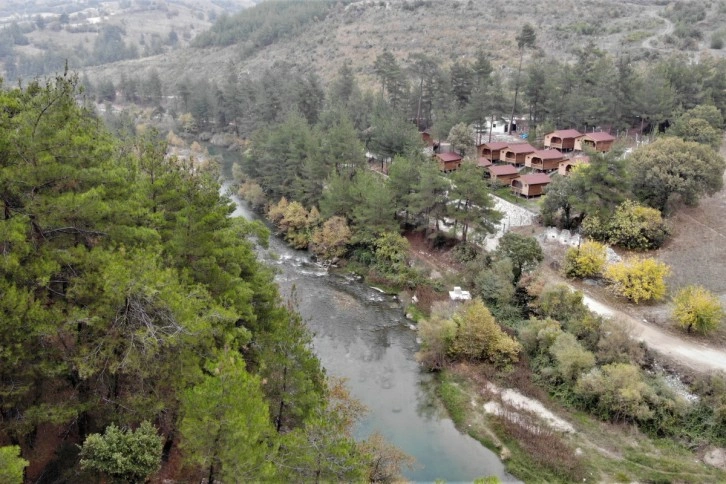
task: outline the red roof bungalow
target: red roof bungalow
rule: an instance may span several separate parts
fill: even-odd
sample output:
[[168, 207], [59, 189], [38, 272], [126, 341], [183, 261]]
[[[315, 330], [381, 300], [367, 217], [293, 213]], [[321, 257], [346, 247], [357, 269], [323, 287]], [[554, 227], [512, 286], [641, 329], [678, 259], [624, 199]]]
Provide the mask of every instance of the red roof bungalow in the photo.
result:
[[440, 153], [436, 155], [440, 170], [446, 172], [454, 171], [459, 168], [462, 160], [461, 156], [455, 153], [451, 152], [447, 152], [445, 153]]
[[576, 150], [585, 151], [583, 150], [588, 149], [599, 152], [606, 152], [610, 151], [615, 140], [615, 137], [605, 132], [596, 132], [592, 133], [587, 133], [576, 138], [574, 148]]
[[590, 160], [589, 156], [576, 156], [576, 157], [562, 161], [560, 163], [558, 167], [558, 173], [563, 176], [569, 175], [571, 171], [575, 166], [583, 164], [589, 164]]
[[481, 157], [478, 159], [477, 166], [486, 169], [491, 166], [493, 165], [492, 161], [484, 157]]
[[525, 160], [525, 166], [541, 171], [546, 171], [558, 169], [560, 162], [566, 159], [560, 151], [552, 149], [548, 149], [546, 150], [537, 150], [533, 153], [526, 155]]
[[487, 168], [490, 174], [492, 181], [496, 181], [503, 184], [510, 184], [512, 180], [519, 176], [517, 169], [514, 165], [495, 165]]
[[575, 149], [575, 139], [583, 135], [575, 129], [568, 129], [566, 130], [559, 130], [546, 134], [544, 138], [544, 146], [547, 148], [553, 148], [566, 151], [570, 151]]
[[534, 196], [539, 196], [544, 193], [544, 189], [551, 181], [549, 175], [542, 173], [530, 173], [532, 174], [523, 175], [516, 178], [511, 181], [512, 192], [516, 195], [523, 196], [527, 198]]
[[507, 147], [509, 143], [503, 142], [490, 142], [477, 145], [478, 158], [485, 158], [491, 161], [495, 161], [500, 160], [500, 156], [501, 150]]
[[500, 155], [500, 161], [502, 161], [516, 165], [524, 165], [526, 155], [533, 153], [537, 150], [528, 143], [515, 143], [509, 145], [501, 150]]

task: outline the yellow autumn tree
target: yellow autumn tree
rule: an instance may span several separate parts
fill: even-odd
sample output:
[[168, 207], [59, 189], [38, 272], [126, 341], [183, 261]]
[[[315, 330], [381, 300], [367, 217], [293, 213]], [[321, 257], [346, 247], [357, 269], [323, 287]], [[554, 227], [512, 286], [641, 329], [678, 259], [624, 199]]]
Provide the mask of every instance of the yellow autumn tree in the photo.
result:
[[670, 273], [669, 265], [651, 258], [643, 258], [635, 257], [622, 262], [609, 265], [605, 271], [605, 277], [610, 280], [616, 292], [635, 303], [662, 299], [666, 293], [666, 286], [665, 279]]
[[603, 244], [593, 241], [586, 241], [578, 247], [572, 247], [567, 250], [564, 263], [564, 268], [565, 274], [569, 277], [582, 278], [598, 276], [603, 271], [606, 261], [606, 248]]
[[673, 315], [676, 319], [678, 325], [690, 332], [694, 330], [702, 333], [706, 333], [717, 328], [724, 316], [724, 312], [718, 297], [703, 287], [693, 285], [682, 288], [676, 295], [674, 299], [675, 306], [673, 311]]
[[500, 365], [504, 365], [518, 361], [518, 356], [522, 346], [502, 330], [489, 310], [479, 298], [468, 304], [452, 318], [457, 328], [449, 349], [449, 353], [452, 357], [476, 360], [485, 360]]
[[288, 200], [284, 197], [282, 197], [277, 204], [272, 204], [269, 209], [267, 214], [267, 218], [274, 224], [279, 224], [284, 217], [286, 211], [289, 204]]
[[344, 217], [334, 216], [323, 223], [322, 227], [316, 229], [312, 234], [311, 247], [312, 251], [321, 258], [328, 260], [343, 256], [347, 250], [347, 245], [351, 242], [352, 233]]

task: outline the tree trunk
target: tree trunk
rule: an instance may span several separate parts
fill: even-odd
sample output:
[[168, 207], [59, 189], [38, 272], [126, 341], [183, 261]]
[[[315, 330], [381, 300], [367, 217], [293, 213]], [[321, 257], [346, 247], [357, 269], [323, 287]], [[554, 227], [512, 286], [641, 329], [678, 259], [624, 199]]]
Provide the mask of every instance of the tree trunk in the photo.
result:
[[420, 85], [419, 100], [418, 98], [417, 116], [416, 121], [417, 125], [417, 129], [420, 129], [420, 123], [421, 107], [423, 91], [423, 83], [424, 79], [422, 75], [420, 83]]
[[276, 429], [279, 434], [281, 432], [283, 411], [284, 407], [284, 397], [286, 390], [286, 386], [287, 366], [285, 366], [283, 370], [283, 382], [281, 394], [280, 399], [280, 403], [277, 417], [276, 418]]
[[515, 85], [515, 93], [513, 105], [510, 120], [507, 132], [511, 135], [511, 130], [515, 113], [519, 87], [521, 70], [523, 59], [524, 50], [523, 47], [520, 51], [520, 58], [519, 63]]

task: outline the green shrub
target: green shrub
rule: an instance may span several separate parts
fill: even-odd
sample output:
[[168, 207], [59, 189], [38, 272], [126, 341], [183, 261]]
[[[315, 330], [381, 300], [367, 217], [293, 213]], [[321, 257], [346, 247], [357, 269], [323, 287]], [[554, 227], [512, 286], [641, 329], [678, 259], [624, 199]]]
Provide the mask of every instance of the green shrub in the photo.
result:
[[650, 419], [655, 415], [652, 407], [657, 401], [657, 396], [652, 388], [646, 382], [639, 368], [633, 364], [617, 363], [593, 369], [579, 380], [575, 391], [587, 401], [587, 407], [602, 418], [615, 421], [644, 421]]
[[556, 363], [556, 370], [559, 377], [565, 382], [569, 384], [573, 384], [581, 374], [589, 370], [595, 366], [595, 358], [593, 354], [585, 349], [576, 339], [574, 335], [563, 332], [557, 336], [549, 349], [551, 355]]
[[29, 464], [29, 462], [21, 457], [20, 456], [20, 446], [5, 446], [0, 448], [0, 482], [10, 484], [20, 484], [23, 482], [24, 470]]
[[91, 469], [121, 480], [136, 482], [144, 482], [149, 476], [160, 468], [162, 447], [162, 440], [154, 426], [145, 420], [137, 430], [121, 430], [113, 424], [106, 428], [103, 434], [92, 434], [87, 437], [81, 449], [80, 456], [81, 467]]
[[596, 217], [591, 216], [586, 218], [582, 225], [582, 233], [586, 236], [599, 241], [626, 248], [630, 250], [650, 250], [659, 248], [666, 239], [670, 232], [666, 223], [663, 219], [660, 211], [640, 204], [631, 200], [626, 200], [618, 206], [611, 219], [605, 222]]
[[669, 229], [659, 210], [641, 205], [631, 200], [627, 200], [618, 206], [608, 228], [608, 240], [610, 244], [620, 246], [632, 250], [649, 250], [659, 248], [663, 243], [669, 234]]

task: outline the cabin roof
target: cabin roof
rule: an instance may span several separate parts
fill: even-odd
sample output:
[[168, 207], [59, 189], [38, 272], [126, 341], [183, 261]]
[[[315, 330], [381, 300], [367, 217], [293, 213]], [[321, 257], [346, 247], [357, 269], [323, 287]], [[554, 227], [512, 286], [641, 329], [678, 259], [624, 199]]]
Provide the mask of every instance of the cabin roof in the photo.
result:
[[492, 162], [488, 159], [483, 157], [481, 157], [478, 159], [477, 166], [482, 167], [487, 167], [492, 166]]
[[450, 162], [459, 161], [463, 158], [461, 156], [455, 153], [451, 152], [446, 152], [448, 153], [440, 153], [436, 155], [438, 159], [444, 162]]
[[500, 150], [505, 148], [510, 145], [509, 143], [505, 142], [489, 142], [487, 143], [483, 143], [478, 145], [478, 147], [484, 146], [485, 147], [493, 151], [496, 150]]
[[531, 153], [537, 150], [528, 143], [515, 143], [513, 144], [509, 144], [506, 151], [510, 151], [516, 154], [522, 154]]
[[582, 136], [593, 141], [599, 142], [614, 141], [615, 137], [606, 132], [595, 132], [591, 133], [587, 133]]
[[562, 158], [562, 154], [559, 150], [553, 149], [547, 149], [545, 150], [536, 150], [532, 155], [532, 157], [537, 157], [543, 160], [558, 159]]
[[518, 174], [518, 170], [514, 165], [508, 164], [506, 165], [496, 165], [488, 167], [490, 173], [497, 176]]
[[548, 174], [540, 173], [531, 173], [518, 177], [518, 181], [519, 180], [529, 185], [537, 185], [548, 184], [552, 181]]
[[562, 139], [571, 138], [576, 138], [584, 135], [575, 129], [566, 129], [564, 130], [557, 130], [553, 132], [548, 134], [550, 136], [554, 136], [558, 137]]

